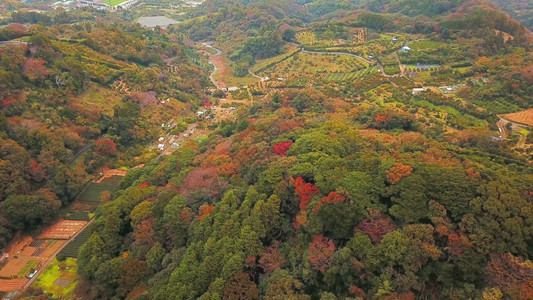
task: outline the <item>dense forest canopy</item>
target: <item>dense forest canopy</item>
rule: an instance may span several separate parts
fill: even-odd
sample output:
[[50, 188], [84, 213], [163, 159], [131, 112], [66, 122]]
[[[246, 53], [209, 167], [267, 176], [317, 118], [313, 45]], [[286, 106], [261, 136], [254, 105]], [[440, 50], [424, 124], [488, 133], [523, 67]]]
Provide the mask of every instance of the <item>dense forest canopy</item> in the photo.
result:
[[[11, 13], [9, 22], [1, 29], [0, 68], [0, 247], [7, 245], [16, 233], [34, 233], [64, 215], [92, 178], [111, 168], [127, 173], [114, 191], [99, 198], [89, 212], [95, 216], [75, 257], [78, 280], [68, 297], [92, 299], [533, 299], [533, 130], [529, 119], [533, 106], [533, 33], [494, 3], [480, 0], [334, 0], [207, 0], [201, 6], [183, 8], [180, 1], [151, 2], [130, 10], [105, 12], [88, 9], [39, 13], [23, 10]], [[167, 28], [144, 28], [131, 22], [142, 15], [174, 16], [182, 22]], [[29, 288], [22, 296], [54, 298], [39, 288]], [[183, 138], [167, 149], [164, 142], [168, 135]]]

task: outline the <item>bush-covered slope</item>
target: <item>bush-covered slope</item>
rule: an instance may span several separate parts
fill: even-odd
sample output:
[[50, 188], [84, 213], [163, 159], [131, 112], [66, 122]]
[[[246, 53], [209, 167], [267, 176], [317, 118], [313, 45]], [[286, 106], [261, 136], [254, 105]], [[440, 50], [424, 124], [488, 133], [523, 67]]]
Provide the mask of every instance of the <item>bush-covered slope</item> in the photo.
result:
[[[127, 151], [152, 140], [158, 135], [157, 126], [169, 119], [164, 107], [158, 106], [160, 99], [174, 98], [198, 106], [201, 91], [209, 83], [200, 69], [189, 61], [182, 44], [170, 41], [168, 36], [137, 28], [90, 23], [79, 23], [75, 25], [60, 25], [52, 27], [37, 25], [26, 28], [18, 23], [7, 28], [17, 33], [12, 38], [21, 37], [16, 42], [0, 46], [0, 191], [1, 213], [0, 248], [8, 241], [12, 231], [18, 229], [29, 230], [53, 219], [58, 208], [72, 201], [80, 191], [88, 172], [93, 172], [107, 163], [113, 163], [117, 156], [129, 161], [136, 153]], [[99, 139], [95, 149], [79, 163], [72, 161], [74, 154], [86, 146], [91, 146], [94, 139]], [[180, 67], [178, 73], [168, 71], [167, 62]], [[127, 87], [116, 91], [113, 87]]]

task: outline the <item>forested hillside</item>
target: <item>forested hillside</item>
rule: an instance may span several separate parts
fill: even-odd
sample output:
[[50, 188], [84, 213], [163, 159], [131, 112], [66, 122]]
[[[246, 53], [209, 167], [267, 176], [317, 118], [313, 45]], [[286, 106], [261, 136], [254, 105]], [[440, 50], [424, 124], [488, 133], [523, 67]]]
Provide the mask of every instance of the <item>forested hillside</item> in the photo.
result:
[[[93, 173], [104, 165], [113, 166], [117, 156], [126, 165], [136, 163], [131, 159], [139, 154], [142, 148], [136, 147], [151, 141], [158, 133], [156, 125], [168, 120], [164, 109], [158, 106], [160, 99], [170, 98], [195, 105], [200, 103], [200, 89], [208, 83], [198, 67], [189, 62], [182, 46], [165, 36], [137, 28], [85, 22], [74, 25], [61, 25], [50, 27], [41, 25], [27, 26], [15, 23], [3, 28], [3, 32], [9, 32], [9, 39], [20, 38], [0, 48], [0, 147], [1, 151], [0, 178], [1, 225], [0, 230], [0, 248], [7, 243], [15, 230], [30, 230], [55, 219], [55, 213], [77, 197], [88, 177], [88, 173]], [[180, 66], [180, 73], [170, 73], [166, 68], [169, 61]], [[79, 160], [74, 160], [76, 153], [82, 149], [91, 151]], [[122, 82], [127, 89], [114, 90], [113, 85]], [[15, 18], [23, 18], [20, 13]]]
[[[252, 71], [257, 63], [262, 83], [268, 76], [288, 81], [253, 99], [251, 107], [240, 107], [233, 122], [222, 121], [207, 139], [184, 145], [171, 156], [128, 173], [113, 201], [98, 208], [95, 232], [79, 252], [79, 272], [87, 280], [78, 287], [92, 298], [197, 299], [530, 299], [533, 295], [531, 262], [533, 225], [531, 148], [520, 150], [512, 141], [500, 139], [494, 132], [498, 114], [532, 107], [530, 32], [506, 14], [483, 1], [207, 1], [204, 13], [174, 28], [200, 40], [216, 40], [238, 67], [243, 64]], [[346, 70], [329, 72], [327, 62], [319, 54], [355, 54], [360, 63], [350, 62]], [[368, 40], [358, 44], [351, 39], [356, 27], [370, 30]], [[283, 53], [288, 45], [282, 39], [312, 50]], [[457, 93], [447, 95], [453, 82], [468, 82]], [[361, 60], [377, 58], [366, 71]], [[316, 55], [306, 62], [304, 55]]]
[[[63, 295], [78, 299], [418, 299], [533, 299], [533, 122], [533, 35], [526, 27], [492, 3], [481, 0], [416, 1], [412, 0], [208, 0], [197, 7], [170, 0], [122, 10], [99, 11], [83, 8], [78, 21], [63, 16], [61, 10], [42, 15], [22, 11], [11, 14], [14, 19], [37, 25], [10, 23], [0, 29], [0, 37], [8, 42], [0, 46], [0, 169], [1, 247], [17, 232], [29, 232], [58, 217], [57, 212], [68, 207], [88, 180], [111, 168], [127, 173], [115, 190], [94, 203], [94, 216], [69, 260], [61, 255], [51, 271], [65, 275], [67, 261], [76, 267], [77, 276]], [[178, 16], [181, 24], [147, 29], [131, 23], [141, 16]], [[54, 288], [33, 285], [21, 293], [22, 298], [61, 298]]]
[[503, 9], [516, 19], [520, 21], [527, 27], [531, 30], [533, 30], [533, 1], [529, 0], [513, 0], [509, 1], [503, 0], [495, 0], [492, 2], [496, 3]]

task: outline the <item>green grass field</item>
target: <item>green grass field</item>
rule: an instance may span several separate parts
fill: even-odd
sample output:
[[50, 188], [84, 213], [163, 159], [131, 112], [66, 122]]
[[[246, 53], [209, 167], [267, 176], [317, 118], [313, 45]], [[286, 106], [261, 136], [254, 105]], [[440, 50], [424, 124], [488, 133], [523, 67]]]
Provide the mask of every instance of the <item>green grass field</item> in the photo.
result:
[[128, 0], [107, 0], [102, 3], [104, 3], [110, 5], [112, 7], [116, 6], [117, 5], [127, 1]]
[[108, 191], [112, 192], [115, 188], [115, 186], [110, 184], [98, 183], [91, 182], [85, 191], [80, 195], [79, 199], [80, 201], [93, 202], [98, 202], [100, 201], [100, 197], [103, 191]]
[[123, 176], [119, 176], [115, 175], [110, 177], [104, 178], [101, 182], [102, 184], [106, 184], [116, 186], [118, 186], [124, 177]]
[[[61, 262], [54, 260], [39, 276], [33, 285], [36, 287], [43, 289], [43, 291], [49, 294], [53, 294], [54, 298], [63, 298], [71, 293], [74, 289], [78, 281], [77, 268], [76, 263], [76, 259], [72, 258], [67, 258], [65, 261]], [[58, 279], [65, 279], [71, 281], [71, 284], [67, 287], [60, 286], [53, 283]]]
[[36, 260], [31, 260], [26, 263], [26, 264], [18, 273], [17, 275], [21, 277], [27, 277], [36, 267], [38, 263], [38, 261]]

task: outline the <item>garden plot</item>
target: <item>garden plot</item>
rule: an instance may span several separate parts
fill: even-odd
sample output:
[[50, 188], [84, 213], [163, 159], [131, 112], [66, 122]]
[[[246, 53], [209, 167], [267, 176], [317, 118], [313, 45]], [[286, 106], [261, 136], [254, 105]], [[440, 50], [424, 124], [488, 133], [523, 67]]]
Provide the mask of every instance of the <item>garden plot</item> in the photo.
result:
[[77, 258], [78, 256], [78, 251], [82, 244], [84, 244], [88, 239], [90, 237], [91, 231], [88, 226], [81, 232], [69, 243], [58, 253], [58, 258], [68, 257], [73, 258]]
[[86, 221], [76, 220], [62, 220], [44, 230], [39, 237], [41, 239], [69, 239], [85, 226]]
[[63, 261], [54, 260], [41, 274], [35, 281], [32, 286], [42, 289], [46, 294], [52, 294], [56, 298], [66, 298], [74, 289], [78, 281], [76, 259], [68, 258]]
[[80, 201], [91, 202], [99, 202], [101, 196], [104, 191], [108, 191], [111, 192], [115, 189], [115, 186], [111, 184], [91, 182], [85, 190], [80, 196], [78, 200]]
[[366, 65], [357, 58], [343, 55], [326, 55], [302, 53], [297, 53], [297, 54], [271, 67], [264, 70], [260, 75], [264, 77], [269, 77], [273, 80], [279, 79], [285, 79], [301, 77], [315, 77], [319, 74], [327, 75], [327, 74], [343, 72], [348, 73], [356, 72], [367, 67]]

